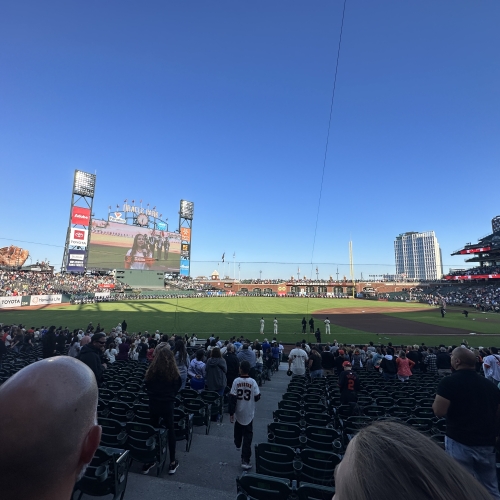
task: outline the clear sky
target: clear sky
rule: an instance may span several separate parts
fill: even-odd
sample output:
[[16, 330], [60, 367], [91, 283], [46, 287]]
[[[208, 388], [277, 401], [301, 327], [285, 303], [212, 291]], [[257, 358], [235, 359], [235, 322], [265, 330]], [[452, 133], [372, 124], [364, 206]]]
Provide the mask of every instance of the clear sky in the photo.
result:
[[445, 269], [463, 266], [463, 258], [449, 256], [452, 251], [491, 232], [490, 219], [500, 213], [498, 183], [500, 176], [500, 1], [424, 0], [409, 2], [381, 0], [347, 0], [339, 66], [314, 253], [313, 246], [343, 1], [332, 1], [138, 1], [110, 0], [60, 1], [18, 0], [0, 5], [0, 183], [1, 189], [0, 246], [16, 244], [30, 250], [33, 260], [47, 258], [59, 267], [65, 240], [74, 168], [98, 173], [94, 213], [105, 218], [108, 207], [133, 199], [156, 205], [175, 229], [180, 198], [194, 201], [192, 276], [210, 274], [225, 251], [226, 260], [241, 262], [241, 277], [288, 277], [299, 270], [309, 278], [318, 263], [320, 278], [335, 274], [338, 262], [340, 276], [348, 274], [348, 242], [352, 237], [356, 276], [394, 271], [393, 240], [401, 232], [434, 230], [442, 247]]

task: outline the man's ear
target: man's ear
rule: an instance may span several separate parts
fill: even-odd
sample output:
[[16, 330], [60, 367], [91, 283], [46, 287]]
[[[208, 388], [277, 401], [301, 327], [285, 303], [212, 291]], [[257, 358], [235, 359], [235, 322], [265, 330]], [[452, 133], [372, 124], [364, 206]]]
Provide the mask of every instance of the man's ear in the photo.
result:
[[87, 464], [91, 462], [94, 455], [100, 443], [102, 431], [102, 427], [98, 425], [94, 425], [87, 434], [83, 442], [81, 450], [80, 459], [81, 464]]

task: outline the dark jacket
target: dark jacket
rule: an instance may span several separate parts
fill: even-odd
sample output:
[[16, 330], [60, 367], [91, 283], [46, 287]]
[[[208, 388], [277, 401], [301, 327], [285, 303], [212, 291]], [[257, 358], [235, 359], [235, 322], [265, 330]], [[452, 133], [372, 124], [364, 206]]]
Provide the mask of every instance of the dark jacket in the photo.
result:
[[321, 351], [322, 363], [322, 368], [326, 370], [333, 370], [334, 366], [334, 357], [331, 351], [323, 351], [322, 353]]
[[383, 369], [384, 373], [391, 374], [397, 374], [397, 364], [394, 357], [393, 356], [390, 360], [384, 357], [381, 362], [380, 367]]
[[436, 356], [436, 361], [437, 369], [451, 369], [451, 356], [449, 353], [445, 352], [438, 352]]
[[217, 391], [221, 389], [227, 385], [227, 379], [226, 375], [227, 371], [227, 365], [225, 359], [221, 358], [208, 358], [206, 365], [206, 383], [208, 390], [213, 391]]
[[169, 382], [160, 379], [146, 380], [145, 385], [146, 391], [149, 397], [149, 404], [151, 408], [161, 411], [164, 407], [169, 405], [174, 402], [176, 396], [182, 384], [181, 378], [180, 377]]
[[42, 343], [43, 357], [45, 358], [53, 356], [56, 348], [56, 342], [57, 338], [55, 332], [47, 332], [42, 338]]
[[94, 373], [97, 383], [100, 388], [103, 382], [103, 378], [104, 368], [102, 365], [102, 354], [100, 349], [93, 346], [90, 343], [83, 346], [78, 357], [78, 359], [87, 365]]
[[229, 352], [224, 355], [224, 360], [226, 361], [227, 369], [227, 375], [228, 383], [231, 379], [232, 381], [239, 376], [239, 362], [238, 358], [235, 353]]

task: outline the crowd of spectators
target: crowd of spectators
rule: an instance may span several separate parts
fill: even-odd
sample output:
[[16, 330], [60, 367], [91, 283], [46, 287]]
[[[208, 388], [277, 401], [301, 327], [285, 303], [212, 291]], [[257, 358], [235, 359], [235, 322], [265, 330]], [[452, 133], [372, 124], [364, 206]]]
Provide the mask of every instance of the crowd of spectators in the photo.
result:
[[125, 284], [115, 280], [113, 276], [109, 275], [78, 274], [26, 271], [17, 270], [13, 271], [0, 270], [0, 296], [14, 296], [37, 295], [56, 294], [67, 293], [69, 294], [101, 292], [111, 285], [116, 292], [125, 289]]
[[500, 312], [500, 284], [493, 284], [481, 286], [451, 286], [438, 288], [434, 293], [421, 296], [421, 301], [433, 305], [440, 305], [444, 302], [449, 305], [454, 306], [460, 306], [473, 307], [482, 312]]
[[455, 270], [448, 274], [451, 276], [462, 276], [487, 275], [500, 274], [500, 266], [481, 266], [465, 270]]

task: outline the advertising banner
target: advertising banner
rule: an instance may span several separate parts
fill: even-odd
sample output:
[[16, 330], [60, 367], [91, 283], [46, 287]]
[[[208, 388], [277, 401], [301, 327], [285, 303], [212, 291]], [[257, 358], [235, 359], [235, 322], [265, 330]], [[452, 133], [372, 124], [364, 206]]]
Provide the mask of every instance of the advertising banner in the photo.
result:
[[167, 232], [129, 224], [125, 224], [93, 219], [91, 226], [91, 240], [88, 250], [87, 268], [152, 270], [167, 272], [179, 272], [180, 265], [181, 239], [180, 233]]
[[22, 297], [20, 296], [11, 296], [7, 297], [0, 297], [0, 308], [4, 308], [21, 307], [22, 303]]
[[190, 243], [191, 239], [191, 229], [189, 228], [182, 227], [180, 228], [181, 240], [184, 242]]
[[163, 222], [157, 222], [157, 224], [156, 225], [158, 230], [162, 230], [163, 231], [167, 230], [167, 224]]
[[181, 257], [184, 257], [189, 258], [190, 254], [190, 244], [186, 243], [181, 243]]
[[79, 207], [73, 206], [72, 211], [72, 216], [71, 223], [80, 225], [89, 226], [91, 213], [90, 214], [90, 209], [86, 208]]
[[85, 262], [86, 250], [68, 250], [68, 260], [66, 268], [68, 270], [66, 271], [81, 272], [85, 271]]
[[102, 289], [113, 289], [115, 288], [115, 284], [111, 283], [102, 283], [98, 284], [98, 287]]
[[189, 274], [189, 260], [187, 259], [181, 258], [180, 263], [180, 274], [188, 276]]
[[94, 295], [95, 298], [105, 298], [110, 297], [110, 291], [108, 290], [109, 291], [99, 292], [95, 292]]
[[58, 304], [62, 302], [62, 295], [60, 294], [52, 294], [50, 295], [35, 295], [31, 296], [31, 305], [34, 306], [47, 305], [54, 304]]
[[123, 212], [111, 212], [108, 217], [108, 221], [122, 224], [126, 224], [126, 219]]
[[492, 248], [489, 246], [485, 247], [469, 249], [464, 249], [460, 251], [460, 254], [472, 254], [477, 253], [488, 252]]
[[30, 306], [31, 302], [31, 296], [22, 296], [22, 299], [21, 304], [23, 307], [26, 306]]
[[71, 233], [70, 234], [70, 240], [69, 245], [74, 246], [79, 246], [85, 248], [87, 247], [88, 235], [88, 230], [86, 229], [70, 228]]

